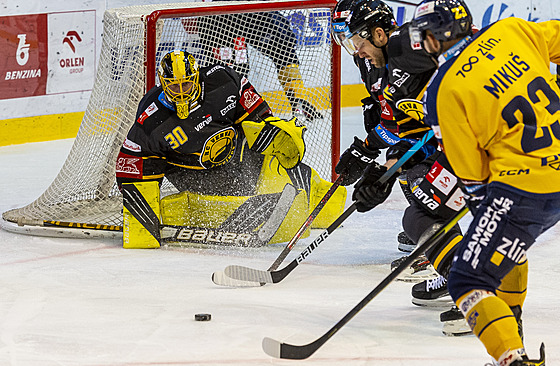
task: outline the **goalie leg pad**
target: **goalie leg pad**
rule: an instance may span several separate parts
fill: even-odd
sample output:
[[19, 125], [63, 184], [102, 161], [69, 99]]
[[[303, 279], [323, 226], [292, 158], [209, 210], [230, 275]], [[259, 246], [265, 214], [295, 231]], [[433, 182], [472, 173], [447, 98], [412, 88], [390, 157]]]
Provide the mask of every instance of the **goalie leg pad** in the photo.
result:
[[123, 200], [123, 248], [132, 249], [137, 249], [160, 248], [160, 228], [159, 224], [161, 215], [160, 212], [160, 194], [159, 183], [155, 181], [147, 182], [124, 183], [122, 186]]

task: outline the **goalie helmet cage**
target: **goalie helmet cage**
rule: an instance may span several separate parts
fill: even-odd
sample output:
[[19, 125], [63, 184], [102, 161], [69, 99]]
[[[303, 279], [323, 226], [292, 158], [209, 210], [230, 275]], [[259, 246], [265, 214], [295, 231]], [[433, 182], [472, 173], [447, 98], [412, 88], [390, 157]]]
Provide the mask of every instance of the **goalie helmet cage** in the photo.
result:
[[[227, 64], [246, 76], [269, 104], [277, 117], [288, 118], [302, 110], [302, 102], [314, 106], [322, 116], [307, 125], [305, 163], [313, 167], [323, 178], [332, 180], [335, 176], [334, 165], [338, 158], [340, 146], [340, 48], [330, 41], [330, 14], [337, 1], [327, 0], [291, 1], [197, 2], [135, 6], [107, 10], [104, 14], [102, 46], [94, 86], [80, 128], [65, 163], [52, 183], [42, 195], [29, 205], [4, 212], [0, 221], [2, 228], [8, 231], [35, 235], [73, 237], [117, 237], [122, 229], [122, 197], [115, 181], [115, 160], [127, 133], [134, 121], [138, 104], [146, 91], [156, 84], [156, 65], [165, 53], [177, 48], [185, 49], [193, 54], [202, 67], [221, 62]], [[175, 192], [173, 186], [164, 180], [161, 196]]]

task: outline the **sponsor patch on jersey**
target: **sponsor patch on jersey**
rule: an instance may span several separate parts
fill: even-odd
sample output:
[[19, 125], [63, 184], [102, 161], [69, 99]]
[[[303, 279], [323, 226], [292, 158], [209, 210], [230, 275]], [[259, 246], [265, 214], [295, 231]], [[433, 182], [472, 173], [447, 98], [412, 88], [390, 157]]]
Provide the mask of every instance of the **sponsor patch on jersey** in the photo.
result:
[[137, 178], [142, 178], [143, 163], [143, 159], [141, 158], [121, 153], [120, 153], [117, 159], [116, 166], [116, 174], [118, 177]]
[[379, 124], [375, 127], [375, 131], [378, 136], [389, 145], [393, 145], [397, 143], [397, 142], [401, 140], [395, 135]]
[[220, 131], [208, 138], [204, 145], [203, 152], [200, 156], [200, 165], [207, 169], [223, 165], [230, 161], [233, 156], [235, 151], [236, 133], [232, 127]]
[[376, 92], [380, 90], [382, 87], [382, 78], [380, 78], [373, 84], [372, 85], [371, 90], [372, 92]]
[[398, 78], [397, 80], [393, 82], [394, 85], [398, 87], [400, 87], [409, 79], [410, 75], [407, 71], [403, 72], [403, 71], [399, 69], [395, 69], [394, 71], [393, 69], [393, 76]]
[[466, 203], [464, 197], [463, 193], [459, 187], [458, 186], [445, 204], [448, 207], [454, 211], [458, 211], [463, 208]]
[[158, 108], [154, 101], [153, 101], [139, 117], [137, 120], [138, 123], [142, 125], [146, 119], [158, 110]]
[[207, 71], [206, 76], [210, 75], [218, 70], [224, 69], [224, 67], [220, 65], [217, 65], [211, 68], [211, 69]]
[[212, 117], [209, 113], [208, 115], [204, 116], [204, 120], [201, 122], [196, 126], [195, 125], [195, 130], [198, 132], [204, 128], [206, 126], [212, 122]]
[[123, 147], [128, 150], [135, 152], [141, 152], [141, 146], [132, 141], [127, 138], [126, 138], [123, 144]]
[[441, 141], [442, 140], [442, 136], [440, 126], [438, 125], [433, 125], [435, 126], [431, 126], [432, 130], [434, 131], [434, 135], [437, 139]]
[[227, 106], [220, 110], [221, 115], [224, 116], [230, 111], [234, 109], [236, 105], [236, 97], [233, 95], [227, 96], [226, 103], [230, 103]]
[[424, 117], [424, 113], [423, 106], [422, 102], [415, 99], [400, 99], [396, 105], [398, 109], [404, 112], [404, 113], [418, 121], [423, 121]]
[[452, 189], [456, 186], [457, 182], [457, 177], [450, 172], [446, 169], [440, 164], [436, 161], [433, 165], [431, 169], [426, 176], [426, 179], [436, 188], [446, 195], [449, 195]]
[[379, 95], [378, 98], [380, 103], [381, 109], [381, 118], [386, 119], [384, 120], [392, 121], [393, 119], [393, 112], [390, 106], [382, 95]]
[[262, 98], [255, 92], [253, 87], [250, 87], [250, 88], [244, 91], [240, 99], [241, 104], [247, 112], [251, 112], [252, 111], [252, 107]]

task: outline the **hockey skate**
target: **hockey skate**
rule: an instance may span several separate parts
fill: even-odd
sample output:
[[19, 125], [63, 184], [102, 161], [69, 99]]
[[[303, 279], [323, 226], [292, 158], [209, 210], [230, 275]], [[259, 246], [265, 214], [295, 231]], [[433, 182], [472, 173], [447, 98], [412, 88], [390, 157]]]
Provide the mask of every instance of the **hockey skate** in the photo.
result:
[[513, 362], [510, 366], [545, 366], [545, 348], [544, 343], [541, 343], [540, 352], [540, 359], [538, 360], [531, 360], [525, 355], [523, 356], [523, 360], [517, 360]]
[[417, 245], [408, 237], [404, 231], [398, 234], [398, 239], [397, 237], [398, 243], [398, 250], [409, 253], [413, 251], [416, 247]]
[[412, 303], [418, 306], [448, 306], [452, 300], [447, 289], [447, 281], [443, 276], [439, 276], [434, 279], [428, 279], [413, 286], [411, 293], [412, 293]]
[[[409, 267], [397, 276], [396, 280], [407, 282], [415, 282], [415, 283], [426, 280], [438, 278], [438, 275], [434, 268], [423, 254], [414, 261], [410, 267]], [[403, 262], [408, 256], [405, 256], [395, 260], [391, 264], [391, 270], [393, 270]]]
[[315, 121], [324, 117], [312, 104], [305, 100], [300, 98], [293, 98], [292, 107], [292, 111], [293, 115], [307, 122], [307, 123], [311, 123]]
[[443, 324], [442, 333], [447, 336], [460, 336], [469, 335], [473, 334], [471, 329], [467, 323], [463, 315], [459, 309], [454, 305], [450, 310], [440, 313], [440, 320]]

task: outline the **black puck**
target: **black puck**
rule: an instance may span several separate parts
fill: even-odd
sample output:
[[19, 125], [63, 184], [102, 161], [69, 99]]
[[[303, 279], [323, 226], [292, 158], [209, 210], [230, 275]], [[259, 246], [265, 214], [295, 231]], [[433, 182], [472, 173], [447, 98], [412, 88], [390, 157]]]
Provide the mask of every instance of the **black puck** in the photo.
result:
[[211, 314], [202, 313], [200, 314], [195, 314], [195, 320], [198, 321], [210, 321], [211, 319]]

